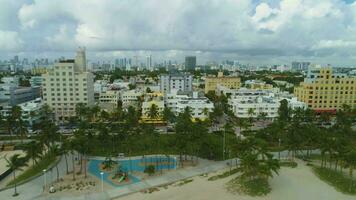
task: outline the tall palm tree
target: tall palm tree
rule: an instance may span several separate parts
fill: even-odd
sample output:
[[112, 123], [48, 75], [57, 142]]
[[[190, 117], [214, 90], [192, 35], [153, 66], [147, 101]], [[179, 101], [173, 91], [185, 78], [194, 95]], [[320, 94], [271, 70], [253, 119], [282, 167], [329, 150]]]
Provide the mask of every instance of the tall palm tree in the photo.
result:
[[14, 192], [13, 196], [17, 196], [20, 194], [17, 191], [17, 182], [15, 181], [16, 177], [16, 171], [18, 170], [22, 170], [22, 167], [27, 166], [27, 165], [24, 158], [18, 156], [20, 156], [19, 154], [15, 154], [8, 159], [5, 156], [5, 159], [7, 163], [7, 167], [11, 169], [13, 173], [13, 178], [15, 182], [14, 183]]
[[69, 139], [68, 141], [67, 139], [63, 141], [61, 145], [61, 154], [64, 155], [65, 160], [66, 164], [66, 174], [69, 174], [68, 164], [68, 160], [67, 156], [70, 150], [70, 144]]
[[349, 168], [350, 182], [350, 193], [353, 187], [354, 182], [353, 179], [354, 181], [353, 175], [353, 171], [356, 167], [356, 149], [352, 149], [349, 153], [347, 153], [345, 157], [345, 161]]
[[29, 158], [32, 159], [32, 165], [35, 166], [33, 165], [37, 164], [37, 159], [40, 158], [41, 158], [42, 152], [42, 147], [39, 142], [33, 141], [32, 141], [24, 145], [25, 151], [26, 153]]

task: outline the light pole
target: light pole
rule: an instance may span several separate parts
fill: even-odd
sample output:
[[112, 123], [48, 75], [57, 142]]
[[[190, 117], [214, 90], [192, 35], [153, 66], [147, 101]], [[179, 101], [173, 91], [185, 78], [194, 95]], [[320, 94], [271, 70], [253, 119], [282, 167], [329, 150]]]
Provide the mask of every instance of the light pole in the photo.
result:
[[280, 161], [280, 150], [281, 152], [280, 147], [281, 143], [281, 139], [279, 137], [278, 142], [278, 148], [279, 146], [278, 155]]
[[225, 160], [225, 135], [226, 131], [224, 129], [223, 138], [223, 160]]
[[44, 183], [43, 190], [45, 190], [46, 184], [46, 169], [43, 169]]
[[100, 172], [101, 178], [101, 187], [102, 193], [104, 189], [103, 182], [103, 178], [104, 172]]

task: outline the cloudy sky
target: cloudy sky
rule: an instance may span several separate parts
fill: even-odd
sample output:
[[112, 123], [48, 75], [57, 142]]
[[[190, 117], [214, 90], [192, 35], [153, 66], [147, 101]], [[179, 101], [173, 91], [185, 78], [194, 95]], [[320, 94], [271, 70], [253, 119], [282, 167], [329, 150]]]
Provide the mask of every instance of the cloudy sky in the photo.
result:
[[110, 59], [127, 56], [136, 56], [143, 57], [148, 54], [152, 54], [154, 59], [158, 60], [165, 59], [182, 60], [185, 55], [193, 54], [198, 56], [198, 62], [202, 63], [211, 60], [220, 60], [225, 59], [238, 60], [244, 63], [272, 64], [277, 63], [289, 63], [294, 60], [307, 60], [316, 63], [349, 66], [356, 65], [356, 2], [352, 0], [0, 0], [0, 58], [7, 58], [16, 54], [28, 57], [40, 57], [44, 56], [53, 57], [62, 55], [70, 57], [78, 46], [86, 46], [90, 59]]

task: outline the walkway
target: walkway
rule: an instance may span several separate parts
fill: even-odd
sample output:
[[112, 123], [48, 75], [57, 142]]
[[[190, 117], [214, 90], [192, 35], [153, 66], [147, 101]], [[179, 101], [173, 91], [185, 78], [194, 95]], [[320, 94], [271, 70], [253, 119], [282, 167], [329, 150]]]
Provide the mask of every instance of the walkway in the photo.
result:
[[[44, 182], [44, 176], [42, 175], [27, 183], [18, 187], [18, 191], [20, 195], [16, 197], [12, 197], [14, 190], [10, 189], [0, 192], [0, 199], [28, 200], [36, 199], [45, 200], [51, 199], [56, 200], [82, 200], [86, 199], [101, 200], [111, 199], [128, 195], [132, 193], [138, 192], [144, 189], [155, 187], [166, 184], [175, 182], [184, 179], [200, 175], [200, 174], [213, 172], [227, 167], [227, 161], [213, 162], [215, 161], [200, 160], [198, 166], [194, 167], [187, 167], [183, 169], [175, 170], [168, 172], [161, 176], [154, 177], [147, 180], [126, 186], [107, 190], [102, 193], [84, 194], [80, 196], [70, 196], [52, 197], [47, 195], [42, 197], [43, 186]], [[59, 163], [60, 177], [64, 176], [66, 172], [65, 161], [63, 156]], [[56, 179], [56, 172], [54, 168], [53, 173], [47, 172], [47, 183]], [[70, 164], [69, 168], [71, 171], [72, 167]]]

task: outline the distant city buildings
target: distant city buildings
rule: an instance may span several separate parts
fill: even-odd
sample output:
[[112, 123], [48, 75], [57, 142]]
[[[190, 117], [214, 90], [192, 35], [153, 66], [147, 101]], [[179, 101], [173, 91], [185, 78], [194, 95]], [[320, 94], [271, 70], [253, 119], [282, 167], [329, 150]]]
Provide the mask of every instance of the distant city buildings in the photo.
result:
[[196, 66], [196, 56], [186, 56], [185, 59], [185, 70], [195, 70]]
[[298, 62], [294, 61], [293, 63], [292, 61], [291, 68], [294, 71], [308, 71], [308, 69], [311, 64], [310, 62]]

